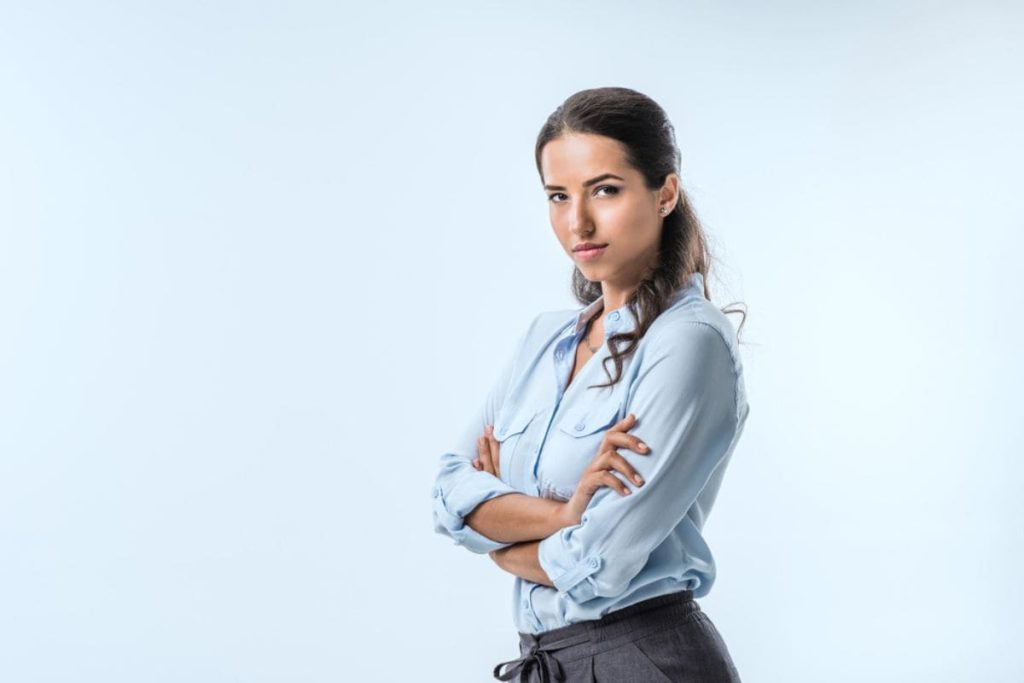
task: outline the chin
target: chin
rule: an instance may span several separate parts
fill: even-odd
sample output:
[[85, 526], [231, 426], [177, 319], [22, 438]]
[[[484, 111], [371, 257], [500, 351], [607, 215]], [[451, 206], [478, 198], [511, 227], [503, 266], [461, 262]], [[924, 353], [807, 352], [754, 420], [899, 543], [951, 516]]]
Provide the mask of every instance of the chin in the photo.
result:
[[606, 276], [603, 271], [604, 269], [589, 267], [585, 264], [577, 264], [577, 266], [584, 278], [591, 282], [596, 282], [604, 280]]

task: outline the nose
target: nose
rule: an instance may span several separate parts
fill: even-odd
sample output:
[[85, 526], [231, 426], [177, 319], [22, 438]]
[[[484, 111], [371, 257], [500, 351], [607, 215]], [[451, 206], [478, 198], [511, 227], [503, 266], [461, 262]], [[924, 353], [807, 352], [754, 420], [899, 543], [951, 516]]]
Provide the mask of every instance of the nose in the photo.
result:
[[576, 202], [571, 209], [568, 216], [570, 232], [581, 237], [593, 233], [593, 224], [585, 203], [586, 202]]

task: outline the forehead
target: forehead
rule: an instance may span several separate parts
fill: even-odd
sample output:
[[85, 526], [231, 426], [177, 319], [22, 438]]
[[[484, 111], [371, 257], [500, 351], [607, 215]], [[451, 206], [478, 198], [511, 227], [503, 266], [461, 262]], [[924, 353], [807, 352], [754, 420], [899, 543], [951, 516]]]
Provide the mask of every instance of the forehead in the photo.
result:
[[603, 173], [610, 172], [625, 177], [636, 173], [626, 162], [625, 148], [619, 141], [601, 135], [571, 133], [552, 140], [545, 145], [541, 154], [541, 168], [545, 183], [563, 185], [580, 184], [585, 180]]

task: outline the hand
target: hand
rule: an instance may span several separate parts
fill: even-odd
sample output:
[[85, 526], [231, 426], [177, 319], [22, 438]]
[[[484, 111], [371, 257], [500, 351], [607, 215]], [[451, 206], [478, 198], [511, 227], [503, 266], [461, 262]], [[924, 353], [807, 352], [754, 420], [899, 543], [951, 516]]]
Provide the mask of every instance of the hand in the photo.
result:
[[500, 444], [493, 436], [493, 425], [485, 425], [485, 434], [477, 439], [477, 445], [478, 457], [473, 460], [473, 465], [476, 469], [489, 472], [496, 477], [500, 477]]
[[564, 526], [579, 525], [582, 515], [596, 491], [603, 486], [608, 486], [620, 491], [621, 495], [631, 495], [632, 491], [622, 480], [613, 474], [613, 469], [623, 473], [628, 480], [642, 486], [644, 482], [635, 469], [616, 449], [622, 446], [647, 456], [650, 449], [637, 437], [624, 432], [636, 425], [636, 417], [631, 413], [608, 429], [595, 457], [585, 470], [570, 500], [565, 503], [562, 511]]

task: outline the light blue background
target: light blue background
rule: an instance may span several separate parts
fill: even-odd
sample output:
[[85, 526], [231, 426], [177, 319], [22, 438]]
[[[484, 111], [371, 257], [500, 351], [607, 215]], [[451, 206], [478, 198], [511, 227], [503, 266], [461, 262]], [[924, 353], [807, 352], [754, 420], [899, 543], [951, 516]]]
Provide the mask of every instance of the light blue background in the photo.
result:
[[717, 583], [701, 604], [722, 632], [745, 681], [1017, 681], [1024, 678], [1022, 446], [1024, 402], [1021, 160], [1024, 156], [1024, 11], [1017, 2], [780, 2], [324, 3], [2, 3], [0, 15], [0, 679], [6, 681], [484, 681], [497, 662], [518, 656], [510, 605], [511, 576], [431, 531], [430, 490], [438, 458], [481, 399], [517, 335], [537, 312], [576, 305], [567, 288], [571, 264], [552, 235], [531, 152], [544, 118], [569, 94], [589, 86], [624, 85], [646, 92], [667, 108], [682, 147], [685, 183], [721, 260], [710, 283], [716, 304], [745, 301], [750, 315], [742, 334], [751, 416], [706, 531], [720, 568]]

